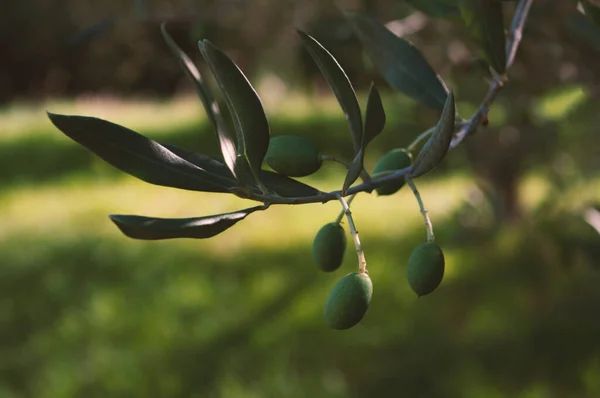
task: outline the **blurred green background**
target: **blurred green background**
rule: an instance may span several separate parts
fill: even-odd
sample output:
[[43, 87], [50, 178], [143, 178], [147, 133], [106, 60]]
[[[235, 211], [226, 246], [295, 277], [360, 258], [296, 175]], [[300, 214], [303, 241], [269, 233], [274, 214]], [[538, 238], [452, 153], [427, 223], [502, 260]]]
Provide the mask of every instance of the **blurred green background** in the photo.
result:
[[[351, 142], [343, 114], [299, 44], [293, 28], [304, 28], [332, 50], [356, 86], [363, 106], [369, 82], [374, 79], [383, 92], [388, 121], [385, 132], [370, 145], [365, 162], [369, 171], [387, 150], [405, 145], [435, 122], [438, 115], [387, 88], [364, 57], [335, 6], [374, 14], [414, 42], [457, 94], [459, 113], [467, 118], [487, 91], [487, 73], [459, 20], [433, 18], [402, 1], [121, 1], [23, 0], [9, 5], [0, 16], [0, 39], [6, 55], [0, 69], [0, 398], [33, 397], [456, 397], [591, 398], [600, 396], [600, 117], [598, 110], [600, 65], [595, 26], [586, 24], [574, 1], [536, 1], [509, 82], [490, 112], [490, 124], [451, 153], [438, 169], [417, 181], [448, 263], [444, 280], [435, 294], [417, 299], [405, 281], [405, 266], [412, 249], [426, 238], [413, 193], [404, 189], [390, 197], [362, 194], [351, 205], [374, 285], [373, 303], [362, 323], [347, 331], [333, 331], [324, 326], [322, 308], [335, 281], [357, 266], [353, 248], [349, 246], [341, 269], [329, 275], [318, 271], [311, 258], [312, 239], [320, 227], [338, 216], [338, 203], [275, 207], [252, 215], [228, 231], [208, 240], [134, 241], [123, 236], [106, 217], [113, 212], [164, 217], [188, 217], [220, 213], [248, 206], [249, 202], [230, 195], [190, 192], [148, 185], [110, 167], [53, 128], [44, 111], [95, 116], [117, 122], [150, 137], [213, 155], [219, 149], [200, 105], [159, 35], [158, 24], [167, 19], [174, 38], [199, 62], [195, 41], [207, 37], [235, 59], [258, 89], [271, 123], [272, 134], [296, 134], [310, 137], [325, 153], [351, 158]], [[315, 175], [301, 180], [324, 190], [339, 189], [345, 177], [340, 165], [328, 164]], [[506, 3], [507, 21], [515, 5]]]

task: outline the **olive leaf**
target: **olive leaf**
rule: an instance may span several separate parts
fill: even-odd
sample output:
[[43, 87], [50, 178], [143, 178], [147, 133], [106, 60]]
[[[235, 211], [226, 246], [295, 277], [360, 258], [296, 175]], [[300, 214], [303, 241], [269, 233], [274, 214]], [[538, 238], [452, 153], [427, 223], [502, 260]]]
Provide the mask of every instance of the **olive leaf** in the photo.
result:
[[433, 17], [446, 18], [460, 18], [460, 11], [457, 4], [457, 0], [404, 0], [419, 10]]
[[383, 131], [386, 121], [386, 117], [381, 98], [379, 92], [372, 82], [369, 92], [366, 109], [364, 131], [361, 142], [361, 149], [364, 151], [369, 143]]
[[455, 102], [453, 93], [450, 91], [440, 118], [432, 134], [419, 153], [412, 165], [410, 175], [415, 178], [428, 172], [437, 166], [445, 156], [448, 150], [454, 130], [455, 116]]
[[210, 164], [194, 164], [178, 155], [163, 145], [147, 138], [129, 129], [114, 123], [94, 117], [60, 115], [47, 113], [53, 124], [67, 136], [88, 149], [113, 166], [148, 183], [189, 190], [211, 192], [228, 192], [229, 188], [236, 186], [236, 182], [221, 173], [216, 173], [210, 170]]
[[459, 5], [463, 20], [469, 31], [471, 36], [482, 51], [483, 56], [491, 67], [499, 74], [504, 74], [506, 67], [506, 48], [502, 6], [501, 2], [489, 0], [460, 0]]
[[280, 196], [289, 198], [292, 197], [308, 197], [323, 194], [323, 192], [313, 187], [283, 175], [266, 170], [261, 170], [261, 178], [265, 186]]
[[590, 19], [578, 12], [573, 12], [567, 19], [567, 25], [571, 34], [579, 40], [583, 41], [597, 51], [600, 51], [600, 28], [593, 23]]
[[349, 125], [351, 133], [354, 150], [357, 154], [360, 145], [362, 134], [362, 119], [361, 112], [355, 92], [347, 76], [342, 68], [330, 52], [326, 49], [315, 39], [303, 31], [297, 31], [305, 47], [317, 65], [337, 99], [345, 115]]
[[587, 17], [596, 24], [597, 27], [600, 27], [600, 6], [597, 5], [588, 0], [583, 0], [581, 3]]
[[184, 53], [167, 32], [165, 23], [161, 23], [161, 31], [165, 41], [182, 68], [186, 75], [193, 83], [198, 96], [200, 98], [213, 130], [217, 136], [224, 161], [231, 172], [235, 175], [235, 167], [236, 155], [235, 144], [229, 132], [226, 124], [220, 112], [217, 102], [215, 101], [211, 91], [204, 81], [199, 71], [189, 57]]
[[268, 206], [258, 206], [237, 211], [203, 217], [189, 218], [158, 218], [133, 215], [109, 215], [109, 217], [121, 231], [125, 235], [131, 238], [145, 240], [159, 240], [177, 238], [188, 238], [203, 239], [212, 237], [226, 230], [245, 218], [248, 215], [258, 210], [264, 210]]
[[235, 177], [233, 175], [227, 166], [218, 160], [207, 155], [186, 150], [170, 144], [163, 143], [161, 142], [160, 144], [183, 159], [211, 173], [227, 179], [233, 184], [237, 184]]
[[344, 195], [348, 188], [357, 180], [361, 173], [363, 169], [364, 153], [362, 148], [356, 155], [348, 168], [343, 185], [342, 192]]
[[359, 151], [348, 169], [342, 189], [343, 193], [358, 179], [363, 169], [364, 155], [368, 144], [383, 131], [386, 121], [386, 117], [379, 92], [372, 82], [369, 92], [365, 116], [365, 123]]
[[391, 87], [432, 108], [442, 111], [447, 95], [447, 90], [444, 84], [420, 52], [408, 41], [395, 35], [377, 20], [357, 13], [344, 13], [354, 31], [361, 42], [367, 54], [376, 68]]
[[[256, 92], [244, 74], [228, 56], [217, 48], [207, 39], [198, 43], [201, 52], [216, 80], [224, 96], [225, 101], [232, 117], [235, 128], [238, 147], [238, 152], [248, 164], [249, 168], [256, 183], [260, 184], [260, 173], [262, 162], [267, 150], [269, 142], [269, 125], [261, 102]], [[239, 169], [237, 167], [235, 174], [241, 179], [237, 173]]]

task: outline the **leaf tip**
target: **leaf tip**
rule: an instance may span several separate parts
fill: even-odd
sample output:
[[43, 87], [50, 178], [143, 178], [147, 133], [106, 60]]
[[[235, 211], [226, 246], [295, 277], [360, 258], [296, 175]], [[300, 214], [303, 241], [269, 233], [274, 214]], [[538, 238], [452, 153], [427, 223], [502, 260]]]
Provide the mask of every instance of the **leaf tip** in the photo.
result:
[[46, 113], [48, 117], [53, 124], [58, 127], [57, 124], [57, 122], [65, 115], [62, 115], [50, 112], [51, 111], [46, 110]]

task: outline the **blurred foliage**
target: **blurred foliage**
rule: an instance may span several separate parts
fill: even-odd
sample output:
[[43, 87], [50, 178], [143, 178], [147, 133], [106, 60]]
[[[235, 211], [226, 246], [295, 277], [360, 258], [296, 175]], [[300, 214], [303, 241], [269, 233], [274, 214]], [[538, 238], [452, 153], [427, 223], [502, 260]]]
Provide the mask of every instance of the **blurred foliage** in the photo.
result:
[[[128, 210], [150, 215], [193, 216], [240, 207], [221, 195], [201, 194], [148, 186], [111, 169], [54, 132], [46, 129], [15, 136], [1, 145], [6, 160], [0, 200], [5, 216], [0, 232], [0, 396], [5, 397], [191, 397], [363, 397], [396, 395], [398, 391], [414, 397], [595, 397], [600, 392], [598, 336], [600, 235], [577, 214], [590, 199], [600, 200], [598, 173], [586, 176], [572, 165], [570, 175], [546, 180], [543, 191], [532, 179], [520, 179], [527, 215], [515, 223], [498, 223], [492, 196], [472, 183], [473, 175], [457, 180], [444, 172], [423, 179], [419, 187], [433, 217], [437, 238], [446, 253], [449, 269], [437, 294], [417, 300], [405, 281], [405, 266], [412, 249], [424, 239], [419, 212], [409, 190], [388, 198], [360, 198], [352, 205], [375, 286], [372, 308], [359, 326], [342, 333], [325, 328], [322, 311], [327, 295], [338, 278], [356, 267], [352, 247], [348, 247], [343, 267], [333, 274], [320, 273], [312, 262], [310, 247], [317, 229], [337, 215], [337, 204], [279, 207], [250, 217], [234, 229], [208, 241], [137, 242], [123, 237], [106, 218], [106, 213]], [[349, 154], [352, 150], [341, 115], [294, 118], [283, 115], [274, 117], [274, 129], [309, 135], [326, 148], [345, 138]], [[202, 147], [210, 133], [195, 123], [167, 132], [137, 128], [145, 134], [190, 147]], [[574, 110], [552, 115], [560, 106], [541, 106], [538, 117], [552, 119], [560, 132], [574, 124], [573, 115], [590, 117], [584, 103]], [[332, 164], [311, 178], [310, 184], [335, 188], [344, 174]], [[367, 165], [371, 168], [380, 154], [377, 145], [368, 151]], [[568, 150], [589, 158], [581, 139]], [[153, 122], [130, 119], [130, 128]], [[389, 143], [400, 139], [388, 130]], [[555, 97], [569, 99], [562, 91]]]
[[[424, 237], [415, 201], [407, 190], [389, 198], [358, 198], [353, 207], [374, 283], [373, 305], [361, 325], [342, 333], [325, 328], [321, 311], [333, 283], [356, 265], [350, 246], [342, 269], [333, 275], [318, 273], [310, 257], [310, 245], [317, 230], [338, 215], [336, 205], [286, 206], [248, 217], [237, 228], [209, 241], [136, 242], [121, 236], [105, 216], [109, 212], [140, 210], [140, 214], [193, 216], [230, 210], [238, 205], [220, 197], [147, 187], [108, 167], [50, 127], [42, 109], [104, 117], [157, 139], [214, 155], [218, 150], [197, 102], [161, 102], [129, 106], [99, 94], [163, 96], [190, 88], [161, 38], [158, 24], [167, 18], [172, 36], [198, 61], [197, 39], [208, 38], [228, 53], [256, 83], [271, 120], [272, 134], [299, 134], [310, 138], [325, 152], [349, 158], [353, 148], [344, 118], [292, 28], [302, 28], [330, 48], [360, 92], [361, 105], [371, 79], [384, 86], [364, 57], [333, 2], [154, 1], [108, 2], [21, 0], [0, 13], [0, 43], [6, 55], [0, 66], [0, 99], [10, 103], [0, 111], [0, 385], [0, 397], [368, 397], [404, 395], [414, 397], [600, 397], [599, 226], [583, 219], [600, 201], [599, 64], [595, 26], [576, 12], [576, 2], [568, 0], [536, 0], [507, 88], [501, 92], [489, 115], [490, 124], [450, 154], [437, 171], [421, 179], [419, 187], [432, 215], [438, 240], [447, 254], [448, 272], [437, 294], [416, 300], [403, 276], [409, 253]], [[485, 94], [487, 74], [462, 24], [415, 13], [414, 1], [336, 1], [340, 7], [364, 11], [390, 22], [389, 27], [411, 40], [456, 92], [459, 114], [467, 117]], [[369, 169], [388, 149], [407, 145], [413, 137], [434, 124], [438, 115], [406, 98], [381, 89], [389, 125], [370, 145], [365, 162]], [[344, 174], [333, 164], [308, 181], [319, 187], [339, 188]], [[46, 96], [82, 95], [75, 103], [46, 102]], [[44, 104], [20, 107], [14, 98], [40, 99]], [[326, 99], [310, 95], [297, 102], [296, 91], [326, 93]], [[507, 16], [515, 4], [503, 2]]]

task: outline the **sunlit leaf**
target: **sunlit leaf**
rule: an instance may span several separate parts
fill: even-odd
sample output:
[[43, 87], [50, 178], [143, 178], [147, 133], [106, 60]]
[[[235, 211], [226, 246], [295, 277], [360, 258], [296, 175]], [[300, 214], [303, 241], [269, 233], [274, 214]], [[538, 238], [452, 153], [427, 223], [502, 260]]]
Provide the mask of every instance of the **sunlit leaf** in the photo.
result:
[[228, 189], [236, 185], [234, 181], [222, 175], [216, 174], [179, 156], [168, 148], [133, 131], [117, 124], [97, 118], [81, 116], [70, 116], [47, 113], [53, 124], [67, 136], [82, 145], [113, 166], [146, 182], [158, 185], [166, 186], [189, 190], [213, 192], [228, 192]]
[[213, 174], [221, 176], [230, 180], [232, 184], [236, 183], [235, 178], [227, 166], [219, 161], [207, 155], [186, 150], [170, 144], [160, 143], [163, 146], [183, 159]]
[[506, 50], [504, 26], [502, 6], [501, 2], [493, 0], [460, 0], [459, 3], [462, 17], [472, 37], [483, 53], [483, 56], [492, 68], [499, 74], [504, 74], [506, 66]]
[[442, 111], [447, 95], [447, 90], [443, 83], [423, 56], [410, 42], [395, 35], [382, 24], [376, 20], [357, 13], [345, 13], [369, 57], [374, 65], [391, 87], [402, 92], [427, 106]]
[[161, 26], [161, 30], [163, 37], [171, 51], [177, 59], [180, 65], [187, 76], [193, 83], [198, 96], [200, 98], [213, 130], [216, 134], [219, 142], [222, 155], [225, 162], [230, 171], [235, 175], [235, 164], [236, 158], [235, 143], [230, 135], [226, 124], [220, 112], [218, 105], [200, 73], [192, 61], [180, 48], [171, 37], [166, 30], [164, 22]]
[[411, 170], [411, 177], [417, 177], [428, 172], [437, 166], [445, 156], [448, 150], [454, 130], [455, 116], [455, 102], [453, 93], [450, 91], [440, 118], [431, 136], [423, 147], [413, 163]]
[[347, 76], [337, 61], [319, 42], [309, 35], [301, 31], [297, 31], [304, 45], [317, 65], [337, 99], [346, 116], [351, 131], [353, 146], [356, 154], [359, 150], [362, 134], [362, 120], [361, 111], [356, 96], [355, 92]]
[[248, 215], [258, 210], [265, 210], [265, 206], [254, 207], [229, 213], [207, 216], [203, 217], [174, 219], [168, 218], [159, 218], [131, 215], [109, 215], [110, 219], [116, 224], [123, 234], [131, 238], [145, 240], [159, 240], [177, 238], [188, 238], [203, 239], [212, 237], [223, 232], [245, 218]]
[[208, 40], [199, 42], [200, 50], [211, 70], [224, 96], [225, 101], [232, 117], [235, 128], [239, 154], [244, 156], [256, 182], [260, 183], [260, 173], [262, 162], [267, 150], [269, 142], [269, 125], [261, 102], [255, 90], [242, 72], [228, 56], [218, 49]]

